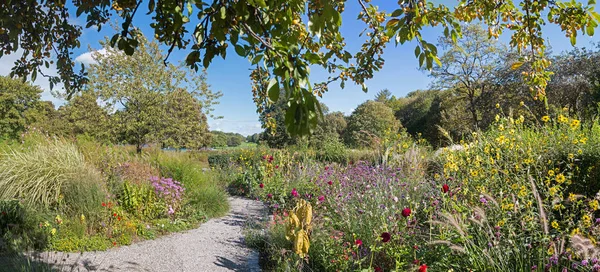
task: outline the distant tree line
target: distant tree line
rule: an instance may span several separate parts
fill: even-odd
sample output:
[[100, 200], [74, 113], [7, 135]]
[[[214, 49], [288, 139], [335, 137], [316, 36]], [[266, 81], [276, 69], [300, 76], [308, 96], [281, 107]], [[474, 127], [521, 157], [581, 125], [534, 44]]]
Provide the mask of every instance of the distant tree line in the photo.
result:
[[[568, 52], [552, 56], [550, 70], [554, 73], [546, 89], [547, 101], [534, 99], [535, 91], [523, 81], [522, 75], [530, 69], [519, 61], [519, 55], [510, 51], [498, 41], [488, 39], [485, 30], [476, 25], [465, 26], [462, 37], [455, 43], [448, 39], [440, 39], [438, 46], [445, 50], [440, 59], [442, 65], [431, 70], [430, 75], [433, 80], [429, 89], [412, 91], [403, 97], [396, 97], [387, 89], [380, 91], [373, 99], [360, 104], [348, 117], [340, 112], [329, 112], [323, 104], [324, 116], [306, 144], [315, 147], [322, 147], [326, 143], [337, 142], [351, 148], [364, 148], [373, 145], [387, 132], [405, 131], [415, 137], [423, 138], [435, 147], [444, 146], [468, 137], [474, 131], [487, 129], [500, 111], [507, 115], [533, 117], [528, 120], [539, 120], [542, 116], [555, 114], [564, 107], [584, 122], [599, 117], [600, 99], [600, 43], [591, 48], [576, 48]], [[275, 120], [277, 126], [252, 137], [276, 148], [297, 144], [302, 144], [302, 140], [291, 137], [285, 130], [285, 102], [279, 102], [268, 107], [259, 117], [264, 126], [268, 120]]]
[[105, 49], [105, 53], [93, 52], [95, 63], [88, 66], [89, 80], [84, 91], [73, 97], [58, 109], [50, 102], [40, 100], [41, 89], [15, 78], [0, 77], [0, 137], [7, 139], [17, 139], [29, 128], [36, 128], [48, 134], [69, 137], [85, 136], [100, 142], [130, 144], [135, 146], [138, 153], [146, 144], [157, 144], [163, 147], [196, 149], [207, 146], [211, 143], [211, 134], [208, 129], [207, 118], [221, 93], [211, 91], [206, 81], [206, 73], [198, 74], [184, 67], [163, 63], [164, 56], [157, 43], [147, 41], [144, 37], [140, 37], [141, 42], [135, 54], [128, 56], [109, 46], [107, 41], [101, 42]]

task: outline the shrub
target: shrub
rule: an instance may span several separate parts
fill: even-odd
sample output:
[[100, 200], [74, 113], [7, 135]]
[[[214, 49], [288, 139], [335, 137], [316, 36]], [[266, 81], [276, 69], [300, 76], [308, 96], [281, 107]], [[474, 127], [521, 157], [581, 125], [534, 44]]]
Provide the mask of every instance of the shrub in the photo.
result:
[[86, 162], [84, 157], [74, 144], [58, 140], [42, 143], [25, 150], [11, 149], [0, 157], [0, 199], [20, 199], [26, 204], [37, 207], [50, 208], [64, 208], [68, 211], [76, 214], [90, 212], [98, 205], [97, 201], [103, 197], [102, 178], [99, 172]]
[[342, 163], [344, 164], [348, 162], [348, 152], [344, 144], [336, 140], [330, 140], [323, 143], [322, 147], [317, 152], [317, 159], [324, 162], [331, 162]]
[[231, 161], [231, 157], [230, 153], [216, 153], [208, 156], [208, 162], [211, 167], [218, 168], [224, 168], [228, 166]]
[[[43, 220], [40, 215], [22, 205], [18, 200], [0, 200], [0, 252], [7, 251], [19, 251], [31, 249], [41, 249], [45, 248], [48, 242], [48, 234], [38, 227], [38, 222]], [[3, 244], [6, 248], [2, 248]]]
[[163, 176], [170, 177], [181, 182], [185, 188], [185, 196], [182, 206], [192, 206], [196, 217], [204, 216], [213, 217], [225, 214], [229, 208], [225, 186], [217, 177], [216, 172], [208, 171], [202, 168], [202, 165], [193, 158], [184, 153], [174, 153], [170, 154], [166, 154], [156, 157], [157, 163]]

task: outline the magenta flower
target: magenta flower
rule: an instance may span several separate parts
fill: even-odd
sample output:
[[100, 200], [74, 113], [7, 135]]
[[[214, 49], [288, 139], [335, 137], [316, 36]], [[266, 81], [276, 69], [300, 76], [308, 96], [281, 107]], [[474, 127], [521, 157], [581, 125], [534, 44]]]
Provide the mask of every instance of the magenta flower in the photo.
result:
[[325, 196], [322, 195], [318, 197], [318, 201], [321, 202], [323, 202], [325, 200]]
[[299, 197], [299, 195], [296, 189], [297, 188], [293, 188], [291, 192], [291, 195], [294, 197]]
[[264, 184], [262, 183], [260, 183], [259, 186], [260, 188], [264, 188]]

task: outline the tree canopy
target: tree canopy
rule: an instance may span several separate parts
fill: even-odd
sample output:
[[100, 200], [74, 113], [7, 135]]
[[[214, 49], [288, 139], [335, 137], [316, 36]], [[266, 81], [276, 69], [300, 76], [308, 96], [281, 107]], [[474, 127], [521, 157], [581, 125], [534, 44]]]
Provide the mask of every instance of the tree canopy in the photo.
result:
[[[420, 65], [430, 69], [439, 61], [436, 47], [424, 39], [422, 33], [426, 27], [441, 27], [444, 37], [456, 40], [461, 34], [461, 22], [481, 21], [488, 26], [488, 38], [496, 38], [506, 30], [512, 31], [510, 45], [523, 55], [515, 67], [528, 63], [529, 69], [522, 74], [532, 93], [544, 99], [546, 86], [551, 74], [547, 69], [550, 63], [545, 53], [545, 40], [542, 33], [542, 25], [549, 23], [557, 24], [574, 45], [578, 35], [592, 35], [600, 20], [600, 15], [594, 9], [596, 0], [588, 0], [587, 4], [576, 1], [525, 0], [521, 1], [473, 0], [458, 0], [453, 7], [424, 0], [398, 1], [398, 7], [390, 11], [380, 10], [368, 0], [357, 0], [362, 10], [357, 18], [365, 23], [366, 41], [357, 52], [350, 52], [340, 31], [346, 1], [266, 0], [231, 0], [207, 2], [183, 0], [143, 1], [124, 0], [72, 1], [69, 6], [65, 0], [13, 1], [0, 2], [0, 57], [22, 50], [22, 57], [16, 61], [12, 71], [13, 75], [28, 76], [33, 79], [56, 60], [58, 75], [48, 75], [51, 86], [63, 81], [69, 96], [78, 91], [88, 81], [84, 69], [77, 72], [70, 53], [79, 46], [83, 28], [102, 28], [111, 19], [118, 19], [123, 29], [110, 38], [110, 44], [129, 56], [135, 53], [141, 43], [133, 24], [135, 15], [139, 16], [141, 5], [145, 6], [152, 19], [150, 25], [158, 42], [167, 46], [169, 50], [165, 58], [175, 49], [188, 49], [186, 64], [197, 70], [201, 66], [208, 67], [215, 56], [225, 57], [227, 46], [234, 46], [237, 54], [248, 59], [256, 68], [252, 79], [261, 86], [253, 91], [259, 112], [278, 100], [281, 89], [288, 104], [285, 122], [291, 134], [308, 134], [317, 126], [320, 110], [316, 96], [321, 96], [330, 83], [338, 81], [342, 87], [348, 80], [367, 88], [365, 82], [384, 66], [383, 51], [390, 43], [401, 44], [416, 40], [415, 55]], [[320, 65], [332, 74], [324, 83], [310, 83], [310, 65]], [[85, 26], [78, 25], [71, 14], [84, 18]]]
[[0, 138], [14, 139], [18, 139], [21, 133], [25, 131], [26, 127], [36, 121], [36, 112], [40, 106], [40, 95], [42, 92], [41, 88], [23, 82], [19, 79], [14, 79], [0, 75]]

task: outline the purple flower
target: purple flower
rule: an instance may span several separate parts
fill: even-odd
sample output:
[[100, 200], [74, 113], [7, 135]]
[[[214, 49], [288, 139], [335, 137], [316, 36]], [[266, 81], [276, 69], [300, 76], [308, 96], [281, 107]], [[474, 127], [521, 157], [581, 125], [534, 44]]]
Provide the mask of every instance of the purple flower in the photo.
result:
[[582, 266], [587, 266], [589, 264], [588, 260], [582, 260], [581, 263]]

